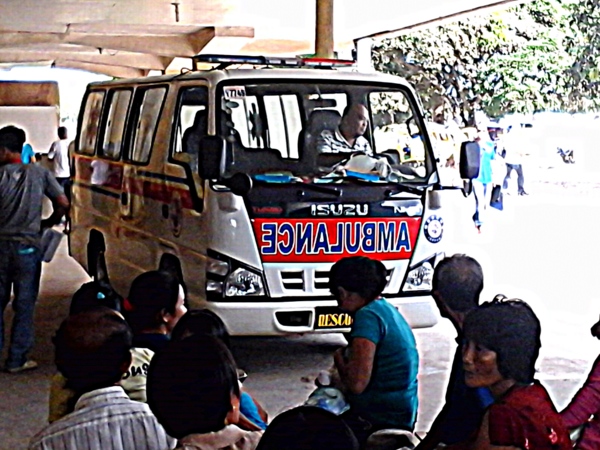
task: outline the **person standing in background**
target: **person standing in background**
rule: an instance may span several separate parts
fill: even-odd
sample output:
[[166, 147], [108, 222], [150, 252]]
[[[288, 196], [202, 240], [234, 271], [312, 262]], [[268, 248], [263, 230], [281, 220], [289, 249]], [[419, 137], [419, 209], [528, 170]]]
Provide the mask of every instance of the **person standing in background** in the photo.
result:
[[523, 157], [523, 153], [519, 146], [524, 144], [519, 141], [518, 135], [514, 130], [513, 126], [509, 126], [507, 129], [507, 134], [504, 140], [504, 147], [505, 155], [504, 155], [506, 166], [506, 175], [503, 184], [503, 190], [508, 193], [508, 185], [513, 169], [517, 174], [518, 195], [529, 195], [524, 189], [524, 177], [522, 163]]
[[[52, 144], [48, 153], [48, 158], [52, 163], [52, 170], [56, 179], [63, 189], [68, 200], [71, 201], [71, 197], [70, 193], [71, 189], [71, 177], [69, 157], [69, 145], [67, 128], [63, 126], [58, 128], [57, 132], [59, 139]], [[68, 217], [68, 212], [66, 216]]]
[[[21, 153], [21, 160], [23, 164], [31, 164], [36, 162], [36, 157], [32, 147], [29, 143], [25, 143], [22, 148]], [[23, 130], [23, 135], [25, 139], [25, 133]]]
[[478, 177], [473, 180], [473, 191], [475, 199], [475, 212], [473, 216], [474, 224], [480, 234], [484, 221], [490, 201], [492, 187], [492, 165], [491, 161], [495, 158], [495, 146], [491, 139], [487, 128], [478, 128], [479, 133], [476, 139], [480, 147], [480, 168]]
[[59, 139], [52, 144], [48, 153], [48, 159], [53, 161], [53, 172], [57, 180], [64, 190], [66, 195], [68, 196], [67, 192], [70, 182], [70, 170], [68, 149], [69, 145], [67, 128], [63, 126], [59, 127], [57, 132]]

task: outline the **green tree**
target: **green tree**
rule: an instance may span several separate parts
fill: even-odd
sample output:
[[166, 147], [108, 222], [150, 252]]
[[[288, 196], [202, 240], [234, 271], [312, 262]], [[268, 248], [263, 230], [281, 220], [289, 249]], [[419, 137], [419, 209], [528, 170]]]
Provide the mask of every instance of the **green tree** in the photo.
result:
[[571, 62], [562, 45], [569, 30], [564, 24], [567, 12], [559, 1], [540, 0], [484, 16], [472, 16], [456, 22], [432, 28], [415, 31], [397, 38], [383, 41], [374, 49], [373, 56], [376, 69], [405, 77], [414, 85], [420, 95], [425, 108], [434, 118], [442, 110], [446, 112], [445, 116], [457, 117], [466, 125], [473, 125], [476, 111], [480, 109], [493, 118], [511, 112], [532, 112], [539, 109], [555, 108], [562, 104], [565, 96], [563, 75]]
[[572, 63], [568, 69], [565, 77], [569, 92], [569, 99], [568, 103], [569, 109], [583, 111], [600, 109], [600, 74], [599, 70], [600, 58], [600, 2], [596, 0], [580, 0], [568, 3], [566, 7], [570, 13], [567, 25], [573, 32], [565, 38], [565, 45], [567, 53], [573, 58]]

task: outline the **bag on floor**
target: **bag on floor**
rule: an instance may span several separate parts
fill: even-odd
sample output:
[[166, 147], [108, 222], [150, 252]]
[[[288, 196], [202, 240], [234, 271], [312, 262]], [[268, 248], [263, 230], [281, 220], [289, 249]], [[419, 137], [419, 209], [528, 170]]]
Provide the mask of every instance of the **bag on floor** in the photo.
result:
[[490, 206], [501, 211], [503, 210], [503, 199], [502, 186], [498, 185], [494, 185], [492, 190], [490, 204]]

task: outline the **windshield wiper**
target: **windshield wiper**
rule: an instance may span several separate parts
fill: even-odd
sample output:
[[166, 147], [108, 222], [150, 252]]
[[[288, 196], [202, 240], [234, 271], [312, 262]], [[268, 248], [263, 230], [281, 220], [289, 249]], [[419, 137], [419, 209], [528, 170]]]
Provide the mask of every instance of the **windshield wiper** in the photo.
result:
[[304, 183], [298, 183], [299, 190], [297, 195], [302, 199], [306, 194], [303, 189], [311, 190], [325, 194], [332, 195], [337, 198], [341, 197], [342, 193], [341, 189], [337, 187], [333, 187], [326, 185], [322, 184]]
[[416, 195], [422, 195], [424, 190], [434, 184], [428, 184], [418, 185], [402, 183], [394, 183], [396, 187], [385, 192], [386, 198], [394, 197], [392, 196], [405, 192]]

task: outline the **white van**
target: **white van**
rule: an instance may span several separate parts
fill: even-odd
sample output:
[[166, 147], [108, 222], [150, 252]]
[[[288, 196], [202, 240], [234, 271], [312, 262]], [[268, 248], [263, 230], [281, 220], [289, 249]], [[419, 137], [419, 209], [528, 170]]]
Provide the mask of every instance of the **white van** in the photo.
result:
[[[444, 254], [446, 219], [444, 196], [451, 191], [441, 186], [423, 115], [412, 88], [401, 78], [375, 73], [363, 74], [322, 61], [252, 57], [200, 56], [198, 62], [215, 64], [214, 69], [167, 76], [90, 84], [83, 101], [73, 156], [74, 182], [69, 241], [71, 254], [93, 276], [98, 258], [104, 256], [114, 287], [125, 296], [132, 280], [142, 272], [160, 267], [173, 270], [183, 278], [191, 306], [206, 306], [219, 314], [233, 335], [267, 335], [289, 333], [347, 331], [352, 319], [339, 310], [328, 289], [328, 272], [332, 264], [343, 256], [362, 255], [382, 260], [390, 276], [384, 293], [414, 327], [434, 326], [439, 316], [430, 296], [433, 267]], [[365, 135], [377, 157], [386, 159], [378, 173], [347, 169], [350, 153], [318, 154], [316, 144], [323, 130], [336, 130], [345, 106], [355, 103], [366, 105], [372, 120]], [[464, 176], [477, 176], [478, 158], [470, 169], [465, 158]]]

